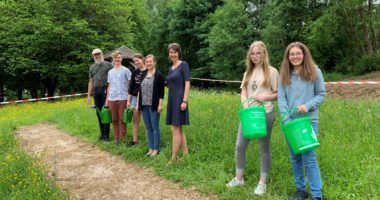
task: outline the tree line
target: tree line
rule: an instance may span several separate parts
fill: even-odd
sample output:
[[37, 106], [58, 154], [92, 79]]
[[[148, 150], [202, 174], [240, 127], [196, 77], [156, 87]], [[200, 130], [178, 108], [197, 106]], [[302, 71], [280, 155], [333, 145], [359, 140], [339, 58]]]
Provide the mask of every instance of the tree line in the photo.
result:
[[0, 88], [0, 102], [5, 99], [36, 97], [76, 91], [85, 91], [89, 65], [93, 62], [90, 53], [93, 48], [100, 48], [105, 52], [125, 45], [137, 52], [152, 53], [157, 57], [157, 67], [165, 73], [169, 65], [166, 49], [169, 43], [174, 42], [181, 44], [185, 60], [189, 63], [194, 77], [200, 77], [228, 79], [240, 79], [245, 69], [244, 60], [247, 49], [253, 40], [262, 40], [268, 45], [271, 63], [275, 67], [279, 67], [285, 47], [291, 42], [298, 41], [306, 43], [310, 48], [318, 65], [324, 72], [357, 75], [373, 71], [380, 70], [380, 2], [376, 0], [296, 0], [287, 1], [281, 0], [63, 0], [6, 0], [0, 2]]

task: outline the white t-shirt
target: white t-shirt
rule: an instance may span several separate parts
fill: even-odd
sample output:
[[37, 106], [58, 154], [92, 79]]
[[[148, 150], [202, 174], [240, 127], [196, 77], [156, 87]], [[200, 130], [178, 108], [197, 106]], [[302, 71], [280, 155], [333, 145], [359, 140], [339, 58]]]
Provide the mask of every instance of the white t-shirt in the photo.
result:
[[129, 69], [123, 66], [117, 69], [115, 67], [108, 72], [107, 82], [110, 84], [110, 88], [108, 98], [109, 101], [126, 100], [128, 99], [128, 93], [129, 81], [131, 78], [131, 73]]
[[[248, 97], [253, 97], [254, 99], [257, 95], [262, 94], [272, 94], [277, 91], [278, 88], [278, 84], [279, 74], [277, 69], [273, 67], [269, 66], [270, 70], [270, 87], [268, 88], [263, 87], [264, 75], [263, 69], [261, 68], [255, 68], [253, 72], [252, 73], [247, 86]], [[274, 106], [273, 101], [266, 101], [263, 103], [267, 113], [273, 111]], [[241, 85], [240, 88], [243, 88], [243, 84], [246, 78], [246, 73], [244, 73], [244, 77]], [[252, 105], [258, 106], [260, 103], [253, 101]]]

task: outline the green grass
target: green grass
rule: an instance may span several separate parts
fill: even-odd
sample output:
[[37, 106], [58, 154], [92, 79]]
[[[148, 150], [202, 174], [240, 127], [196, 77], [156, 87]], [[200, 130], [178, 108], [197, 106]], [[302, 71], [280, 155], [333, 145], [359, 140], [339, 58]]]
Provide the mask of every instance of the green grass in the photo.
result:
[[[247, 166], [245, 175], [246, 187], [228, 190], [225, 185], [234, 175], [235, 170], [234, 151], [238, 121], [237, 112], [239, 101], [239, 95], [223, 92], [213, 92], [192, 90], [189, 103], [191, 125], [184, 128], [187, 137], [190, 150], [190, 155], [182, 162], [172, 165], [167, 164], [170, 158], [171, 150], [171, 136], [170, 127], [165, 125], [165, 111], [161, 116], [161, 154], [153, 159], [142, 156], [148, 151], [145, 143], [128, 149], [123, 146], [115, 146], [112, 142], [108, 143], [97, 142], [99, 132], [94, 109], [89, 108], [84, 99], [79, 99], [54, 103], [39, 103], [11, 106], [1, 108], [0, 122], [1, 131], [0, 140], [0, 184], [0, 192], [10, 199], [28, 199], [35, 196], [40, 195], [48, 199], [54, 199], [54, 195], [61, 195], [53, 184], [41, 170], [40, 165], [33, 165], [34, 161], [18, 149], [16, 140], [13, 133], [18, 126], [33, 124], [46, 121], [57, 124], [60, 128], [73, 135], [83, 138], [89, 142], [97, 144], [101, 148], [111, 152], [139, 165], [153, 168], [155, 173], [168, 179], [181, 182], [184, 187], [194, 187], [203, 192], [216, 194], [220, 199], [250, 199], [254, 197], [252, 192], [259, 178], [259, 155], [257, 141], [252, 141], [247, 153]], [[323, 182], [323, 191], [326, 198], [331, 199], [380, 199], [380, 163], [380, 100], [348, 100], [328, 99], [321, 107], [320, 114], [320, 129], [319, 138], [321, 146], [317, 151]], [[272, 156], [272, 167], [268, 184], [268, 194], [261, 199], [286, 199], [295, 190], [290, 166], [288, 148], [280, 130], [277, 117], [273, 132], [271, 144]], [[26, 170], [30, 165], [32, 170], [38, 171], [38, 186], [33, 183], [30, 177], [32, 172]], [[17, 179], [13, 179], [12, 175], [15, 170], [19, 174]], [[141, 141], [145, 141], [145, 134], [140, 132]], [[129, 124], [127, 137], [130, 139], [131, 128]], [[26, 189], [22, 187], [22, 183], [28, 184]], [[7, 159], [7, 155], [13, 156], [11, 160]]]

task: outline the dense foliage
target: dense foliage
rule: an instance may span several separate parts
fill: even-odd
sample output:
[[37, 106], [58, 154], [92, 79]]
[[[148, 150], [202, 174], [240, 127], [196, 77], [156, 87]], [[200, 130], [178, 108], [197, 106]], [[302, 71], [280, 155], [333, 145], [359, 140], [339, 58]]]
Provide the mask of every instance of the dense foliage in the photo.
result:
[[318, 65], [326, 72], [357, 75], [373, 71], [380, 70], [380, 2], [375, 0], [307, 0], [297, 1], [269, 0], [96, 0], [67, 0], [63, 1], [51, 0], [8, 0], [0, 2], [0, 86], [0, 101], [7, 95], [9, 99], [16, 97], [20, 99], [28, 95], [32, 97], [77, 91], [85, 91], [88, 67], [92, 61], [89, 53], [93, 48], [98, 47], [106, 51], [125, 45], [136, 51], [156, 54], [158, 61], [158, 68], [165, 72], [169, 65], [166, 48], [169, 43], [178, 41], [183, 47], [184, 59], [190, 64], [193, 76], [199, 77], [233, 79], [241, 79], [244, 68], [244, 60], [247, 48], [253, 40], [263, 40], [268, 46], [272, 65], [278, 68], [283, 55], [284, 48], [292, 41], [301, 41], [309, 46]]

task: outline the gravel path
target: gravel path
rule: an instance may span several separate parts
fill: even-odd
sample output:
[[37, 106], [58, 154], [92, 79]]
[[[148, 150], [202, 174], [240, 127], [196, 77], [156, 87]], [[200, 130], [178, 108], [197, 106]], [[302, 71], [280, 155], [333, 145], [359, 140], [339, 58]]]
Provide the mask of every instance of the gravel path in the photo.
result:
[[152, 171], [127, 162], [120, 157], [112, 155], [108, 152], [102, 150], [77, 138], [64, 133], [54, 125], [43, 123], [18, 129], [17, 134], [20, 141], [21, 147], [34, 156], [42, 160], [46, 165], [50, 176], [55, 179], [58, 185], [62, 190], [67, 191], [71, 199], [110, 199], [114, 200], [119, 199], [138, 200], [149, 199], [178, 199], [182, 200], [191, 199], [217, 199], [190, 189], [182, 189], [179, 184], [171, 182], [155, 175]]

